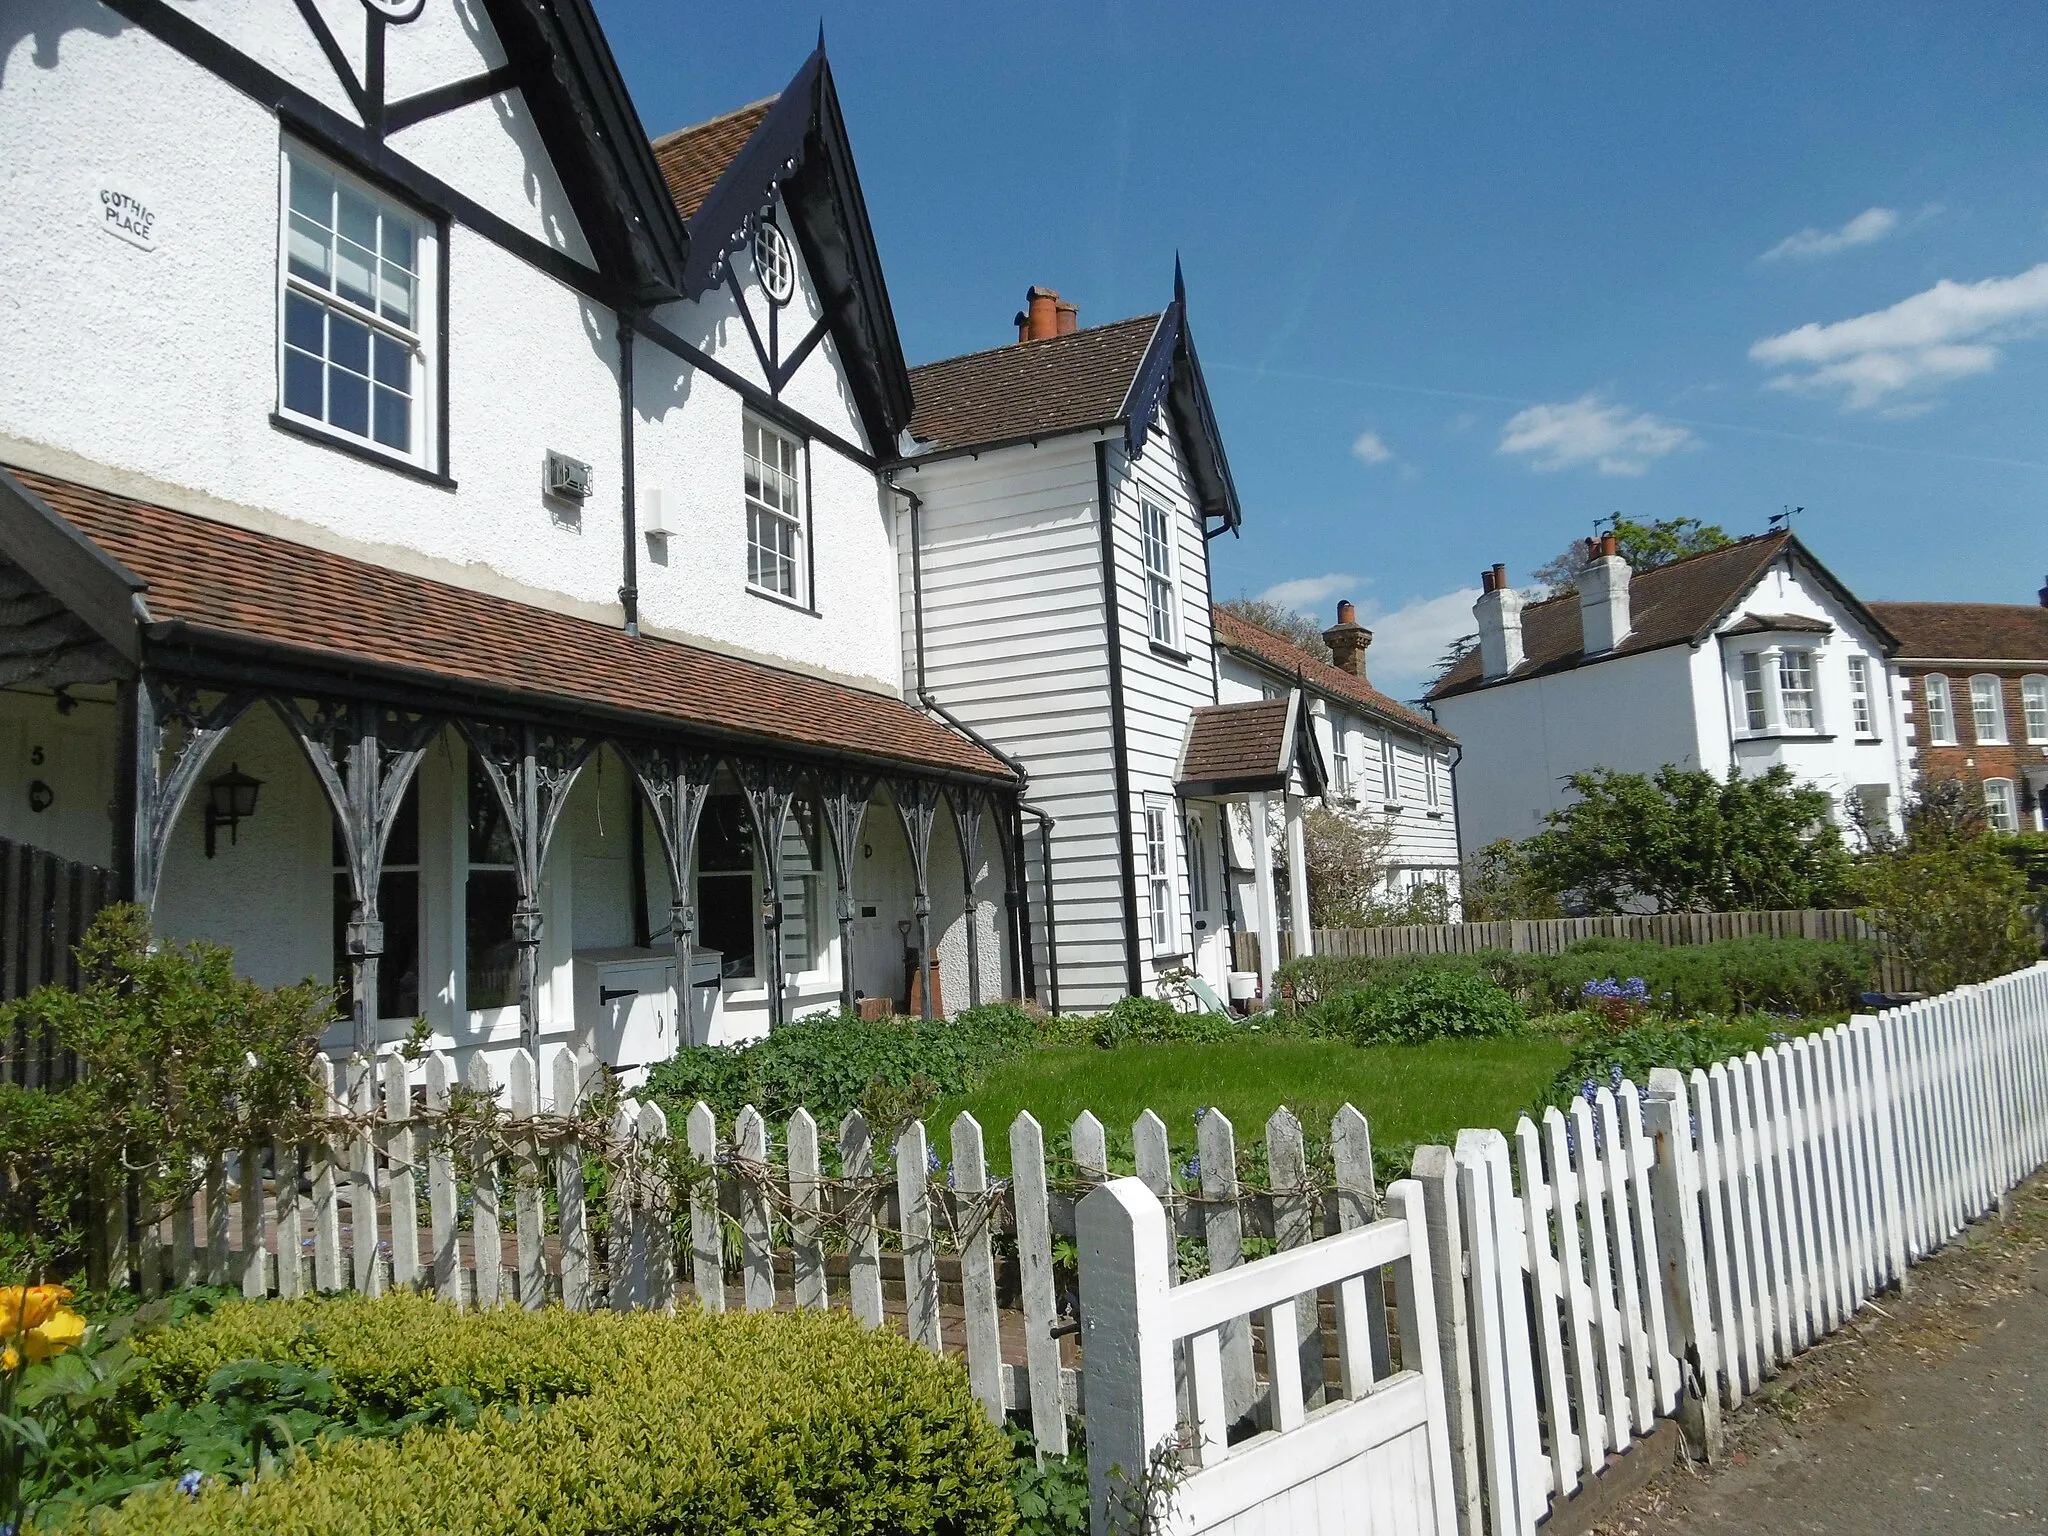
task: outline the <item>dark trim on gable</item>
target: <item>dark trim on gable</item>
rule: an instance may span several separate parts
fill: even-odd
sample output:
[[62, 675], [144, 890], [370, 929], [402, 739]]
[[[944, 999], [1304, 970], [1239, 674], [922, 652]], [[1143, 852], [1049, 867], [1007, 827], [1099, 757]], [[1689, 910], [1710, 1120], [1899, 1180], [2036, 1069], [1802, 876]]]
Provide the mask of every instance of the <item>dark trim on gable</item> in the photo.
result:
[[1179, 263], [1176, 259], [1174, 301], [1161, 316], [1144, 357], [1134, 375], [1118, 418], [1124, 422], [1126, 447], [1133, 456], [1140, 452], [1150, 432], [1153, 417], [1163, 403], [1180, 437], [1185, 452], [1185, 466], [1206, 524], [1209, 517], [1221, 518], [1223, 526], [1235, 531], [1242, 523], [1241, 507], [1187, 322], [1185, 287]]
[[383, 110], [384, 131], [388, 136], [426, 120], [521, 87], [524, 71], [510, 65], [479, 75], [428, 90], [386, 105]]
[[[751, 241], [757, 219], [780, 198], [827, 320], [841, 338], [841, 362], [871, 443], [892, 445], [912, 414], [911, 388], [883, 272], [830, 67], [821, 42], [760, 121], [690, 221], [691, 249], [679, 284], [685, 297], [696, 298], [727, 279], [731, 255]], [[797, 356], [778, 377], [773, 363], [763, 365], [778, 392], [801, 359]]]
[[1116, 575], [1113, 504], [1111, 500], [1107, 440], [1095, 444], [1095, 465], [1099, 528], [1099, 553], [1102, 581], [1109, 677], [1112, 768], [1127, 991], [1132, 995], [1142, 994], [1142, 965], [1138, 931], [1132, 813], [1120, 630], [1120, 590]]
[[638, 322], [641, 335], [740, 395], [745, 404], [771, 422], [796, 435], [821, 441], [843, 456], [870, 470], [880, 467], [877, 457], [854, 443], [813, 422], [649, 316], [643, 315]]
[[145, 591], [148, 584], [91, 541], [6, 468], [0, 466], [0, 548], [55, 599], [127, 661], [139, 664], [142, 653], [136, 606], [137, 595]]

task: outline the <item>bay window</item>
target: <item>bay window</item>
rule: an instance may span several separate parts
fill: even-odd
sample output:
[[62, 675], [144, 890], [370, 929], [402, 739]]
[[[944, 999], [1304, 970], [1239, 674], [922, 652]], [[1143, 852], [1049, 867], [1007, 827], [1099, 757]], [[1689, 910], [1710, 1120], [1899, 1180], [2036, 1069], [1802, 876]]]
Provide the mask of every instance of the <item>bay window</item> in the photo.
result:
[[1765, 731], [1768, 726], [1767, 702], [1763, 655], [1759, 652], [1747, 652], [1742, 657], [1744, 716], [1747, 729], [1754, 732]]
[[1814, 653], [1811, 649], [1788, 648], [1779, 652], [1778, 671], [1780, 714], [1783, 729], [1790, 731], [1812, 731], [1818, 728], [1819, 719], [1815, 681]]

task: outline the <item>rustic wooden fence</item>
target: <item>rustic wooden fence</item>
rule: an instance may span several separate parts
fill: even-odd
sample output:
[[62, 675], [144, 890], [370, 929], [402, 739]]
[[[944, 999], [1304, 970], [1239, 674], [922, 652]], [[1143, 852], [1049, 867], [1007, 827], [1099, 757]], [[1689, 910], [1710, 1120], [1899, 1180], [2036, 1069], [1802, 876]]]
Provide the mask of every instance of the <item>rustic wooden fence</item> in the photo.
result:
[[[0, 1003], [17, 999], [46, 984], [78, 986], [75, 945], [99, 910], [117, 898], [114, 873], [99, 867], [65, 860], [30, 845], [0, 838]], [[24, 1022], [0, 1034], [0, 1081], [34, 1087], [70, 1082], [76, 1065]]]

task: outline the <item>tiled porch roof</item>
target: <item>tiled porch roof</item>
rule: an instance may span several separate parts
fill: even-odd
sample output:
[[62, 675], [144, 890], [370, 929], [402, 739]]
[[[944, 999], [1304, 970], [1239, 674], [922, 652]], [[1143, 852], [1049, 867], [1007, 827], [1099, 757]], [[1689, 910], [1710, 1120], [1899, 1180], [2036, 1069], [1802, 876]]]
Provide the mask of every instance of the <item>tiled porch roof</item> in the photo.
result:
[[1292, 770], [1299, 767], [1312, 795], [1323, 790], [1323, 768], [1312, 730], [1307, 726], [1302, 693], [1296, 688], [1283, 697], [1198, 707], [1191, 714], [1181, 753], [1176, 785], [1181, 795], [1201, 797], [1286, 788]]
[[1008, 782], [1014, 777], [995, 757], [898, 699], [659, 638], [629, 636], [620, 629], [333, 554], [291, 541], [23, 470], [13, 470], [18, 482], [148, 585], [142, 596], [157, 624], [182, 620], [202, 642], [207, 632], [292, 652], [302, 664], [332, 666], [364, 661], [421, 675], [447, 686], [526, 696], [539, 706], [597, 709], [700, 730], [762, 749], [799, 747]]

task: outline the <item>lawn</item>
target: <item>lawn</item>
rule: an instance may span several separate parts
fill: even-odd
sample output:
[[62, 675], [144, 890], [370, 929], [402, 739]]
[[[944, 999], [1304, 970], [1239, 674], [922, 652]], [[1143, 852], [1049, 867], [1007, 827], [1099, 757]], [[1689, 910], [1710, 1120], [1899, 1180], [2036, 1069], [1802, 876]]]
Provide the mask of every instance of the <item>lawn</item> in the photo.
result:
[[1229, 1116], [1242, 1149], [1262, 1138], [1265, 1120], [1283, 1103], [1297, 1115], [1310, 1138], [1325, 1140], [1332, 1115], [1347, 1100], [1368, 1117], [1377, 1150], [1452, 1139], [1461, 1127], [1511, 1127], [1518, 1112], [1536, 1104], [1571, 1052], [1559, 1039], [1538, 1036], [1363, 1048], [1324, 1040], [1248, 1040], [1241, 1043], [1132, 1045], [1109, 1051], [1090, 1047], [1043, 1048], [995, 1067], [975, 1090], [937, 1105], [926, 1122], [938, 1138], [964, 1107], [984, 1126], [991, 1164], [1008, 1173], [1008, 1128], [1020, 1110], [1029, 1109], [1046, 1128], [1049, 1145], [1065, 1150], [1067, 1129], [1081, 1112], [1091, 1109], [1106, 1126], [1113, 1154], [1129, 1155], [1131, 1123], [1147, 1107], [1165, 1120], [1174, 1148], [1192, 1153], [1195, 1111], [1209, 1106]]

